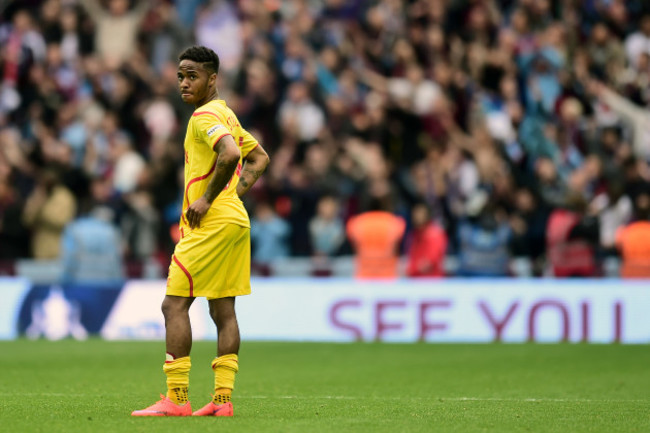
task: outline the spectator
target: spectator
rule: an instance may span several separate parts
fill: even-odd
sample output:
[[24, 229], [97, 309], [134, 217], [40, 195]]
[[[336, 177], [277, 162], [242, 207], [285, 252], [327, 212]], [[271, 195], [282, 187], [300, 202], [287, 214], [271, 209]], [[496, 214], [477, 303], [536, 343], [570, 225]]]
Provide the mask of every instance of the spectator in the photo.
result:
[[[650, 157], [650, 111], [636, 105], [632, 102], [601, 83], [593, 80], [590, 85], [594, 94], [613, 111], [620, 116], [622, 121], [630, 127], [633, 137], [633, 149], [636, 156], [640, 158], [646, 159]], [[650, 17], [647, 18], [650, 26]]]
[[356, 254], [356, 267], [355, 276], [362, 279], [373, 278], [396, 278], [398, 274], [398, 260], [399, 248], [406, 226], [404, 219], [384, 210], [386, 206], [374, 201], [371, 210], [352, 217], [347, 223], [347, 233], [354, 247]]
[[177, 56], [184, 48], [190, 44], [189, 36], [187, 31], [176, 18], [176, 12], [173, 5], [170, 2], [165, 1], [155, 3], [155, 6], [146, 17], [143, 23], [142, 30], [144, 32], [147, 44], [150, 48], [150, 53], [151, 65], [156, 73], [162, 74], [165, 68], [170, 64], [174, 64]]
[[0, 261], [18, 258], [24, 258], [29, 256], [29, 233], [23, 223], [22, 218], [23, 200], [11, 181], [10, 170], [0, 155]]
[[648, 163], [635, 157], [628, 157], [623, 163], [623, 177], [625, 185], [625, 191], [632, 201], [635, 203], [640, 195], [650, 190], [650, 180]]
[[623, 72], [625, 65], [625, 53], [620, 43], [611, 33], [605, 22], [598, 22], [592, 27], [589, 44], [587, 50], [591, 63], [592, 70], [597, 70], [602, 71], [609, 80], [614, 79]]
[[195, 23], [196, 15], [197, 11], [202, 4], [206, 2], [206, 0], [174, 0], [174, 4], [177, 10], [180, 19], [179, 23], [185, 28], [189, 28]]
[[404, 79], [400, 77], [386, 79], [382, 75], [369, 70], [364, 72], [365, 81], [373, 88], [383, 93], [387, 93], [397, 106], [407, 111], [411, 111], [418, 115], [425, 115], [431, 112], [441, 93], [439, 86], [433, 81], [426, 78], [424, 70], [416, 63], [410, 63], [405, 66], [406, 72]]
[[61, 51], [61, 55], [64, 61], [71, 65], [75, 65], [80, 61], [82, 54], [86, 54], [90, 51], [88, 46], [89, 35], [84, 33], [80, 25], [80, 14], [76, 7], [72, 6], [64, 6], [60, 12], [59, 21], [60, 19], [61, 35], [60, 43]]
[[625, 41], [625, 49], [627, 56], [628, 62], [634, 66], [638, 66], [638, 62], [642, 54], [650, 54], [650, 15], [643, 15], [639, 22], [639, 29], [628, 36]]
[[623, 184], [620, 179], [614, 179], [609, 181], [604, 192], [596, 196], [590, 204], [590, 213], [594, 215], [598, 215], [600, 248], [601, 255], [616, 255], [616, 238], [618, 229], [626, 225], [631, 221], [633, 212], [633, 205], [631, 199], [624, 193]]
[[137, 35], [139, 26], [149, 7], [150, 0], [135, 1], [136, 7], [130, 10], [129, 0], [109, 0], [107, 9], [103, 8], [99, 0], [80, 0], [81, 4], [94, 22], [96, 27], [95, 44], [95, 50], [103, 59], [111, 64], [119, 65], [133, 55], [137, 46]]
[[146, 165], [143, 157], [134, 150], [130, 138], [125, 134], [117, 134], [112, 143], [112, 158], [114, 163], [113, 170], [113, 185], [115, 190], [121, 194], [127, 194], [134, 191], [138, 185]]
[[230, 2], [222, 1], [210, 1], [205, 7], [200, 9], [195, 24], [195, 39], [198, 44], [209, 47], [219, 53], [220, 61], [220, 69], [226, 74], [231, 74], [240, 63], [242, 52], [242, 44], [240, 34], [240, 23], [235, 8]]
[[538, 184], [537, 186], [541, 196], [545, 203], [547, 205], [553, 208], [561, 207], [565, 204], [568, 192], [568, 188], [566, 182], [560, 178], [557, 172], [557, 168], [549, 158], [539, 158], [536, 164], [536, 172]]
[[288, 135], [302, 141], [309, 141], [317, 138], [323, 129], [325, 118], [321, 108], [316, 105], [311, 99], [306, 84], [302, 82], [296, 82], [289, 85], [287, 99], [279, 108], [279, 123]]
[[58, 175], [54, 169], [50, 168], [43, 169], [31, 194], [27, 199], [23, 214], [23, 222], [32, 231], [31, 252], [33, 258], [40, 259], [56, 259], [60, 257], [61, 236], [67, 224], [73, 220], [76, 212], [76, 200], [70, 191], [62, 185]]
[[412, 209], [412, 229], [407, 239], [407, 254], [408, 258], [406, 274], [411, 277], [440, 277], [445, 275], [444, 262], [448, 242], [447, 235], [442, 227], [431, 219], [430, 211], [425, 203], [418, 203]]
[[113, 211], [109, 208], [100, 206], [94, 208], [84, 216], [77, 219], [67, 226], [62, 237], [62, 256], [63, 270], [62, 283], [94, 283], [117, 282], [123, 278], [122, 261], [122, 246], [119, 232], [113, 224]]
[[156, 254], [158, 245], [159, 218], [159, 214], [153, 206], [153, 197], [147, 190], [138, 189], [129, 193], [124, 197], [126, 208], [121, 220], [122, 237], [124, 240], [127, 258], [131, 259], [139, 263], [141, 263], [152, 257]]
[[569, 196], [566, 207], [555, 209], [550, 215], [547, 227], [547, 245], [549, 262], [553, 276], [560, 277], [594, 277], [597, 271], [596, 267], [594, 245], [598, 243], [598, 227], [597, 220], [586, 215], [586, 203], [583, 197], [574, 193]]
[[345, 232], [343, 223], [339, 215], [339, 203], [335, 197], [331, 196], [324, 196], [318, 201], [316, 215], [310, 221], [309, 228], [314, 256], [329, 257], [335, 255], [345, 240]]
[[623, 278], [645, 278], [650, 277], [650, 193], [647, 192], [638, 196], [635, 210], [636, 216], [636, 220], [626, 226], [620, 228], [617, 234], [617, 244], [621, 252], [623, 261], [620, 273]]
[[515, 192], [514, 209], [511, 216], [511, 220], [510, 224], [513, 231], [513, 236], [511, 244], [512, 253], [514, 257], [523, 257], [527, 258], [536, 264], [544, 261], [546, 227], [548, 218], [548, 209], [540, 203], [539, 199], [530, 188], [522, 188]]
[[164, 142], [170, 139], [176, 131], [178, 123], [173, 107], [166, 97], [166, 87], [164, 83], [156, 83], [154, 86], [155, 97], [143, 110], [142, 118], [147, 130], [148, 135], [152, 138], [152, 143]]
[[503, 276], [508, 276], [510, 272], [509, 266], [510, 256], [509, 246], [512, 235], [511, 229], [501, 213], [488, 203], [489, 197], [486, 191], [479, 190], [471, 195], [467, 202], [466, 207], [467, 218], [461, 221], [458, 228], [459, 260], [458, 274], [465, 277], [482, 276], [494, 277]]
[[17, 10], [13, 17], [13, 24], [12, 35], [9, 36], [10, 42], [15, 36], [19, 40], [23, 48], [27, 49], [35, 61], [43, 61], [46, 56], [46, 45], [44, 37], [39, 31], [38, 27], [34, 21], [34, 18], [26, 8], [22, 9]]
[[270, 273], [270, 265], [276, 259], [286, 258], [289, 254], [288, 238], [290, 234], [291, 228], [284, 220], [277, 215], [269, 203], [265, 202], [261, 202], [256, 204], [254, 216], [251, 223], [252, 261], [255, 267], [261, 270], [264, 275]]

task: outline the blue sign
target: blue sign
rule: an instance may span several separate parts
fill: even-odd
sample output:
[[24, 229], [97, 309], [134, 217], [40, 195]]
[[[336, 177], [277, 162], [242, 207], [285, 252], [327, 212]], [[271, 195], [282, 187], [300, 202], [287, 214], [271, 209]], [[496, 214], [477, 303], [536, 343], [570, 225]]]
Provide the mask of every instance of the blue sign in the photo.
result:
[[69, 337], [77, 339], [85, 339], [90, 334], [98, 334], [122, 289], [122, 285], [73, 284], [69, 285], [34, 286], [27, 295], [21, 305], [17, 323], [18, 332], [25, 335], [29, 338], [37, 338], [44, 337], [51, 340], [56, 340]]

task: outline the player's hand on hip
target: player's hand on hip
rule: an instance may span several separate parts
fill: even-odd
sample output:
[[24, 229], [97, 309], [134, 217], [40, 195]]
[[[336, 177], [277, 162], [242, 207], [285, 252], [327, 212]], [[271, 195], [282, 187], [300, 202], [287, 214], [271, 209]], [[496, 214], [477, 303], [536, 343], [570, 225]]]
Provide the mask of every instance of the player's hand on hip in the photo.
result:
[[206, 198], [202, 196], [190, 205], [185, 214], [189, 225], [192, 229], [200, 227], [200, 223], [201, 219], [207, 212], [210, 208], [211, 204]]

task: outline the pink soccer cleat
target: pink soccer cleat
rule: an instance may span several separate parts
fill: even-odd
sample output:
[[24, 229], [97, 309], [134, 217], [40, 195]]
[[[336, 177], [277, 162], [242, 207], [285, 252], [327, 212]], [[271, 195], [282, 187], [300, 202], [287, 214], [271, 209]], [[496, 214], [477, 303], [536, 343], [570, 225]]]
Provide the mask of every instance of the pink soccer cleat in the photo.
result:
[[192, 411], [190, 401], [183, 405], [178, 405], [173, 402], [167, 397], [161, 394], [161, 400], [154, 404], [142, 410], [136, 410], [132, 412], [131, 416], [192, 416]]
[[218, 405], [213, 402], [211, 402], [191, 415], [196, 416], [224, 416], [233, 417], [233, 407], [232, 402], [230, 402]]

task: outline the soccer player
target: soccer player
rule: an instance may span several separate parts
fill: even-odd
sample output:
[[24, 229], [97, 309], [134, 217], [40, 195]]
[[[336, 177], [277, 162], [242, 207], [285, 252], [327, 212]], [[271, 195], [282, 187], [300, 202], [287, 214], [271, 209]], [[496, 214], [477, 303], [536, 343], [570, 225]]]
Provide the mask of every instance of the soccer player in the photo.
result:
[[[181, 238], [175, 248], [168, 274], [166, 293], [162, 306], [166, 330], [166, 360], [162, 368], [167, 377], [167, 394], [159, 401], [146, 409], [133, 411], [133, 416], [233, 416], [231, 394], [238, 369], [239, 331], [235, 310], [235, 297], [250, 294], [250, 223], [248, 215], [239, 197], [248, 191], [261, 175], [270, 161], [268, 156], [252, 135], [241, 127], [236, 116], [219, 97], [216, 85], [219, 63], [218, 55], [209, 48], [200, 46], [186, 49], [179, 57], [178, 80], [182, 100], [197, 107], [189, 122], [184, 143], [185, 155], [185, 184], [183, 208], [180, 224]], [[192, 340], [189, 308], [196, 297], [207, 297], [210, 314], [216, 326], [218, 335], [217, 356], [211, 363], [215, 378], [215, 390], [212, 401], [204, 407], [193, 413], [188, 398], [190, 355]]]

